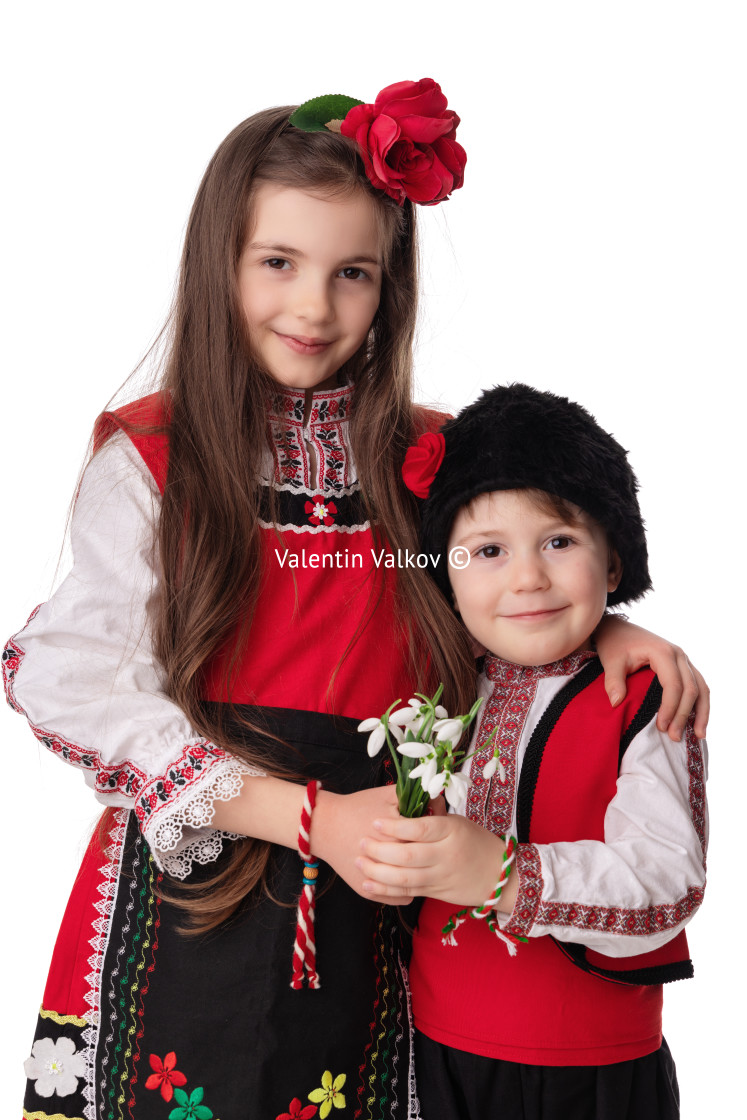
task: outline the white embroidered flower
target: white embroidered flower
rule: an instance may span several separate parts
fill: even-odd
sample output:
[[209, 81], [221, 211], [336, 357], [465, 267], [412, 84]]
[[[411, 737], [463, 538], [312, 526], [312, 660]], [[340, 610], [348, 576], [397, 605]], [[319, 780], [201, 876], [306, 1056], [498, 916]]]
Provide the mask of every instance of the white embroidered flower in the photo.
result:
[[50, 1097], [55, 1093], [60, 1096], [66, 1096], [76, 1091], [78, 1086], [78, 1077], [85, 1077], [85, 1060], [82, 1052], [76, 1052], [73, 1039], [62, 1037], [55, 1041], [51, 1038], [37, 1039], [32, 1048], [32, 1055], [24, 1063], [24, 1068], [27, 1078], [35, 1082], [35, 1091], [39, 1096]]

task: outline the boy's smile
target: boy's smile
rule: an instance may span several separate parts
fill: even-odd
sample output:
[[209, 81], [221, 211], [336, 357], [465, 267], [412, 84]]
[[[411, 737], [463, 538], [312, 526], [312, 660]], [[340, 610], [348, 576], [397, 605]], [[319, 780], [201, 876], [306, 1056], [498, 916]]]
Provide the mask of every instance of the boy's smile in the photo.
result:
[[278, 383], [297, 389], [325, 389], [335, 386], [337, 370], [357, 352], [367, 336], [379, 304], [382, 276], [380, 239], [373, 202], [362, 190], [331, 198], [266, 183], [257, 188], [252, 204], [252, 227], [238, 263], [239, 295], [255, 356]]
[[494, 655], [521, 665], [539, 665], [555, 661], [589, 646], [589, 638], [605, 611], [607, 593], [616, 587], [622, 574], [618, 557], [610, 550], [604, 530], [581, 510], [571, 523], [537, 503], [530, 491], [500, 491], [482, 494], [459, 512], [453, 524], [448, 547], [462, 546], [470, 552], [470, 563], [464, 568], [448, 568], [456, 608], [471, 635]]

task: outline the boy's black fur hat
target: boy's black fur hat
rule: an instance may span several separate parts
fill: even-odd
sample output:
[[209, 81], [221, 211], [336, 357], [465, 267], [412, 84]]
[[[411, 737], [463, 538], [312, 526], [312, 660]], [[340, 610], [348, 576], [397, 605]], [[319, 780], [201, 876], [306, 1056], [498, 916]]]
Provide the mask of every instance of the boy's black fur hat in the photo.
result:
[[421, 550], [425, 553], [441, 556], [437, 565], [429, 569], [440, 588], [450, 600], [447, 548], [452, 525], [459, 510], [475, 497], [490, 491], [536, 488], [568, 500], [592, 516], [605, 529], [609, 542], [622, 560], [622, 577], [618, 588], [607, 595], [609, 606], [641, 598], [651, 587], [644, 526], [636, 494], [639, 485], [622, 447], [583, 407], [563, 397], [520, 384], [493, 387], [444, 426], [445, 456], [422, 506]]

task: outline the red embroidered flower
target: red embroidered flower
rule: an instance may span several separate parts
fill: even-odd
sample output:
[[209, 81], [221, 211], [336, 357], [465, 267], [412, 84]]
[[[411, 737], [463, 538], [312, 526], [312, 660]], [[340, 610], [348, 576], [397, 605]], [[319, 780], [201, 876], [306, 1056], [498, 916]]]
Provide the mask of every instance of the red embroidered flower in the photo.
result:
[[310, 1120], [317, 1115], [317, 1107], [313, 1105], [302, 1106], [301, 1101], [297, 1098], [293, 1098], [289, 1106], [289, 1111], [278, 1115], [277, 1120]]
[[443, 461], [445, 450], [445, 440], [443, 434], [439, 433], [426, 433], [418, 439], [417, 444], [407, 449], [402, 470], [402, 476], [406, 486], [419, 498], [427, 498], [432, 484]]
[[169, 1052], [162, 1061], [158, 1056], [153, 1054], [149, 1056], [150, 1066], [155, 1072], [149, 1076], [145, 1084], [146, 1089], [160, 1089], [161, 1095], [166, 1102], [170, 1101], [174, 1094], [174, 1086], [182, 1086], [186, 1084], [187, 1080], [186, 1076], [175, 1068], [176, 1064], [176, 1056], [174, 1052]]
[[406, 198], [418, 203], [435, 203], [444, 199], [454, 190], [462, 186], [466, 154], [454, 137], [460, 118], [447, 107], [447, 99], [434, 79], [424, 78], [417, 82], [405, 81], [388, 86], [378, 94], [375, 103], [355, 106], [347, 114], [341, 126], [342, 134], [356, 141], [363, 159], [367, 175], [375, 187], [383, 190], [401, 205]]
[[333, 515], [337, 515], [337, 508], [334, 502], [328, 501], [326, 503], [322, 497], [305, 502], [305, 510], [311, 523], [318, 526], [323, 523], [328, 526], [334, 524], [334, 519]]

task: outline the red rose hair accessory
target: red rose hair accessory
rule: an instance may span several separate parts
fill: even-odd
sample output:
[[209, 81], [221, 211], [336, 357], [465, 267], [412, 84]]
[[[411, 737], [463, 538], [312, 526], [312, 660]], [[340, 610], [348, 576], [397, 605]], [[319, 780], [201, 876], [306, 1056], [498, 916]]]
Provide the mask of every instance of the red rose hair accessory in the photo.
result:
[[445, 453], [445, 439], [442, 433], [425, 433], [418, 439], [417, 444], [408, 448], [402, 469], [402, 476], [406, 486], [419, 498], [424, 499], [428, 497], [431, 486], [442, 463]]
[[326, 95], [304, 103], [290, 117], [290, 124], [305, 131], [333, 131], [355, 141], [362, 157], [366, 173], [371, 183], [402, 205], [406, 198], [420, 204], [435, 204], [447, 198], [451, 192], [462, 186], [466, 154], [455, 138], [459, 117], [447, 107], [447, 99], [434, 79], [424, 78], [416, 82], [404, 81], [390, 85], [380, 92], [373, 104], [366, 104], [344, 95]]

